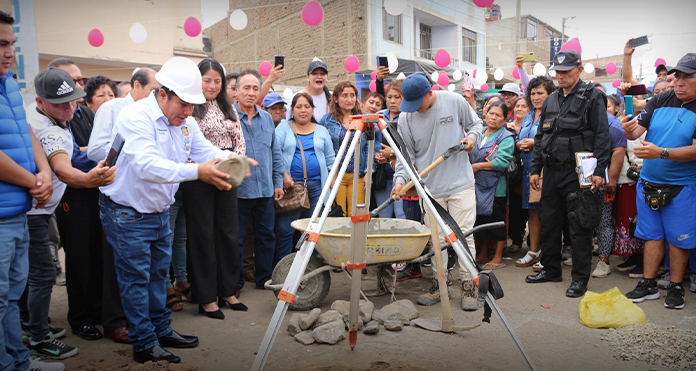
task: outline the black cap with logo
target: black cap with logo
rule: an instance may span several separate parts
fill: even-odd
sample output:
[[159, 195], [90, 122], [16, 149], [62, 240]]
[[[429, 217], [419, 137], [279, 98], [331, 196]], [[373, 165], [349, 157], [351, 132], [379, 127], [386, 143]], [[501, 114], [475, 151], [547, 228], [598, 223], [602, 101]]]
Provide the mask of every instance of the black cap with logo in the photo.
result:
[[554, 58], [553, 65], [549, 70], [562, 71], [568, 71], [582, 64], [581, 57], [580, 53], [574, 50], [565, 50], [558, 53]]
[[40, 97], [52, 104], [62, 104], [76, 100], [85, 96], [85, 92], [75, 87], [74, 81], [70, 75], [62, 69], [52, 67], [37, 74], [34, 81], [35, 85], [36, 94]]
[[326, 64], [322, 61], [316, 58], [309, 64], [307, 74], [311, 74], [314, 70], [319, 69], [323, 69], [327, 74], [328, 72], [328, 68]]
[[696, 72], [696, 53], [689, 53], [682, 57], [679, 61], [675, 67], [669, 70], [668, 75], [678, 71], [689, 75]]

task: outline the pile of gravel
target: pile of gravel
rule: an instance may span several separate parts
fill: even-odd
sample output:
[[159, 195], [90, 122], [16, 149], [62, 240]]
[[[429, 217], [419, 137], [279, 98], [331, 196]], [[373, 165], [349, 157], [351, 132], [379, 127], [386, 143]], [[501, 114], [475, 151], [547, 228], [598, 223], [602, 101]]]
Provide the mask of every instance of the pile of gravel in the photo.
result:
[[600, 338], [609, 342], [611, 347], [619, 354], [617, 358], [624, 360], [639, 360], [654, 365], [666, 367], [677, 370], [696, 370], [696, 332], [691, 330], [678, 329], [674, 326], [664, 327], [647, 322], [617, 329], [609, 329], [608, 334]]

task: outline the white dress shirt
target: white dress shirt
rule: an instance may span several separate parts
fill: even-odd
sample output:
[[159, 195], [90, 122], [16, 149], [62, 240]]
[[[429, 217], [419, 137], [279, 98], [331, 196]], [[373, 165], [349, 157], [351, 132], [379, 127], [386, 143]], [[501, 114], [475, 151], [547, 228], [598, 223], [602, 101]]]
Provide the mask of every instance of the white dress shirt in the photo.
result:
[[180, 182], [198, 179], [198, 164], [186, 163], [188, 158], [200, 163], [216, 158], [226, 159], [234, 153], [221, 150], [210, 143], [201, 132], [195, 120], [189, 116], [180, 127], [171, 125], [159, 106], [155, 93], [146, 98], [125, 107], [121, 111], [114, 126], [113, 134], [120, 133], [125, 139], [124, 147], [116, 163], [116, 176], [113, 184], [100, 188], [101, 192], [109, 197], [116, 203], [131, 207], [142, 213], [156, 213], [165, 211], [174, 201], [174, 197]]
[[106, 159], [113, 139], [113, 135], [112, 131], [118, 115], [123, 108], [135, 102], [129, 92], [126, 97], [120, 98], [116, 98], [106, 102], [100, 106], [95, 116], [92, 131], [89, 138], [87, 154], [88, 158], [96, 162]]

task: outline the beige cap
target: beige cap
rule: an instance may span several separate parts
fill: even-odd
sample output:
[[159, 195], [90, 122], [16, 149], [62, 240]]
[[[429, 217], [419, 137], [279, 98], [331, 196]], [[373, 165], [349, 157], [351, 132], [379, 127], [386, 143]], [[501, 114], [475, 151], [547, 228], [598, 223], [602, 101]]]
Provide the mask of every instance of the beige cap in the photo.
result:
[[234, 187], [238, 187], [242, 182], [246, 176], [248, 164], [246, 156], [234, 156], [230, 158], [221, 162], [216, 165], [216, 169], [227, 174], [231, 177], [226, 181]]

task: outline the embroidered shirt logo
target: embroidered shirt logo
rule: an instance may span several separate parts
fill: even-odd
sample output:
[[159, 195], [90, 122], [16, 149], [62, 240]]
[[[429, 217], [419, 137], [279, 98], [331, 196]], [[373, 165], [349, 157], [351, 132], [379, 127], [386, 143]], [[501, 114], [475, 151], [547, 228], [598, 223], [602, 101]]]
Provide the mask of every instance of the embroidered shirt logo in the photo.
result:
[[678, 237], [678, 241], [683, 241], [689, 238], [691, 236], [688, 234], [682, 234]]
[[189, 136], [189, 132], [187, 127], [185, 126], [184, 126], [181, 128], [183, 136]]
[[441, 117], [439, 121], [440, 125], [448, 125], [453, 123], [454, 121], [453, 116], [448, 116], [444, 117]]
[[73, 88], [65, 81], [63, 81], [56, 93], [59, 97], [60, 96], [73, 92]]

